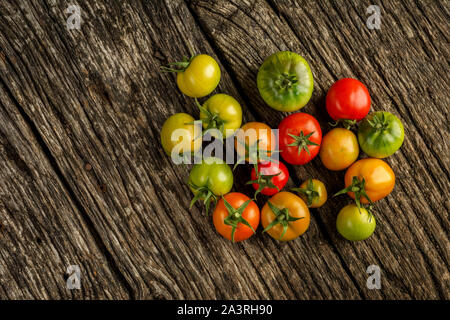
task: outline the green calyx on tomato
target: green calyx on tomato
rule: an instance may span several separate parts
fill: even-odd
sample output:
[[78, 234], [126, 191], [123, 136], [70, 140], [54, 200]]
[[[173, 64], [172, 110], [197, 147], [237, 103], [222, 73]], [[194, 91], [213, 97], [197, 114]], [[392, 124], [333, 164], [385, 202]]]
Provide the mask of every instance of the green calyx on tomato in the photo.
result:
[[369, 202], [369, 204], [368, 208], [366, 208], [369, 213], [372, 214], [373, 204], [372, 200], [369, 197], [366, 192], [365, 187], [365, 180], [364, 178], [360, 179], [356, 176], [354, 176], [351, 185], [341, 190], [332, 196], [334, 197], [349, 192], [353, 192], [355, 195], [355, 199], [356, 205], [358, 209], [365, 208], [361, 205], [360, 200], [360, 198], [363, 197]]
[[355, 127], [357, 122], [356, 120], [346, 119], [338, 119], [333, 123], [329, 123], [329, 125], [333, 127], [337, 127], [338, 125], [342, 125], [344, 128], [349, 130]]
[[167, 66], [160, 66], [161, 71], [166, 72], [173, 72], [177, 73], [180, 72], [184, 72], [188, 67], [195, 56], [195, 54], [192, 54], [191, 57], [184, 56], [182, 57], [182, 61], [172, 62], [167, 64]]
[[274, 205], [269, 201], [267, 202], [272, 212], [273, 212], [276, 217], [263, 231], [264, 232], [268, 231], [270, 229], [276, 225], [281, 224], [283, 227], [283, 231], [279, 239], [280, 240], [283, 238], [286, 233], [288, 229], [289, 223], [290, 222], [296, 221], [300, 219], [303, 219], [305, 217], [298, 217], [300, 218], [292, 217], [289, 213], [289, 209], [287, 208], [280, 209]]
[[279, 187], [273, 183], [272, 178], [278, 176], [284, 172], [280, 171], [276, 174], [272, 174], [264, 175], [257, 171], [257, 168], [255, 168], [256, 175], [256, 179], [246, 182], [246, 185], [251, 184], [258, 184], [259, 188], [255, 191], [253, 199], [257, 200], [256, 199], [257, 194], [259, 194], [264, 188], [268, 188], [272, 189], [274, 188], [280, 191]]
[[258, 71], [257, 80], [257, 87], [264, 101], [272, 108], [279, 111], [290, 112], [298, 110], [307, 104], [312, 95], [313, 87], [313, 76], [306, 60], [296, 53], [288, 51], [283, 51], [271, 55], [265, 60]]
[[380, 111], [371, 114], [363, 120], [358, 130], [358, 140], [362, 150], [371, 157], [380, 158], [384, 158], [393, 154], [400, 148], [404, 140], [404, 130], [403, 125], [399, 119], [394, 115], [388, 112]]
[[245, 202], [239, 207], [235, 209], [222, 195], [222, 198], [229, 214], [224, 220], [224, 223], [232, 227], [231, 238], [232, 238], [232, 242], [234, 242], [234, 236], [239, 223], [241, 223], [249, 227], [254, 232], [252, 233], [257, 233], [247, 220], [244, 219], [242, 215], [244, 211], [249, 204], [249, 203], [254, 201], [250, 199]]
[[311, 141], [310, 138], [314, 133], [314, 131], [313, 131], [306, 135], [305, 136], [302, 130], [299, 135], [287, 134], [296, 141], [292, 143], [287, 145], [288, 146], [298, 147], [298, 155], [300, 155], [301, 151], [304, 150], [310, 155], [309, 146], [313, 145], [314, 146], [318, 146], [320, 145], [316, 143]]
[[208, 213], [210, 204], [212, 202], [216, 203], [217, 197], [226, 194], [231, 190], [233, 183], [233, 175], [230, 167], [223, 160], [216, 158], [206, 158], [199, 164], [195, 164], [190, 173], [188, 184], [194, 195], [194, 196], [190, 204], [190, 209], [196, 201], [203, 200], [206, 208], [206, 212]]
[[[202, 105], [196, 99], [196, 103], [200, 110], [200, 119], [203, 124], [203, 128], [205, 129], [204, 134], [211, 129], [216, 129], [220, 131], [224, 139], [232, 135], [236, 130], [240, 128], [242, 121], [242, 109], [238, 101], [231, 96], [224, 94], [216, 94], [212, 96]], [[213, 137], [214, 133], [212, 133]]]
[[306, 197], [307, 201], [307, 206], [310, 208], [315, 198], [319, 197], [319, 192], [314, 189], [314, 187], [313, 182], [311, 178], [309, 178], [307, 184], [306, 188], [293, 188], [290, 190], [298, 192], [302, 194]]

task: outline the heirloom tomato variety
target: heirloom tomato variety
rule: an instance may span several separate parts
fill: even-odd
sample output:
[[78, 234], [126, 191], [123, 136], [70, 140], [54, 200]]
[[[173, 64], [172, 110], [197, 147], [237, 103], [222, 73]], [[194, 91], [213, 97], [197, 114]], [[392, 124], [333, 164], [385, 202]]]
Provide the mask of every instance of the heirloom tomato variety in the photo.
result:
[[202, 163], [195, 164], [191, 170], [189, 175], [189, 179], [188, 183], [190, 188], [194, 194], [194, 197], [191, 202], [190, 207], [198, 200], [203, 200], [206, 207], [206, 211], [208, 214], [210, 203], [216, 201], [218, 196], [226, 194], [231, 190], [233, 183], [233, 176], [231, 168], [222, 159], [212, 157], [210, 158], [203, 159]]
[[318, 121], [311, 115], [304, 113], [296, 113], [288, 116], [281, 121], [278, 128], [279, 130], [279, 142], [281, 153], [281, 155], [285, 161], [291, 164], [300, 165], [305, 164], [312, 160], [318, 153], [322, 139], [322, 132]]
[[360, 203], [368, 204], [379, 200], [385, 197], [392, 192], [395, 184], [395, 174], [389, 165], [382, 160], [373, 158], [365, 158], [357, 161], [348, 168], [345, 174], [345, 188], [335, 195], [346, 193], [352, 198], [356, 200], [357, 207], [360, 207]]
[[322, 143], [319, 155], [323, 164], [327, 169], [335, 171], [346, 169], [348, 167], [358, 158], [359, 150], [358, 142], [355, 134], [350, 130], [343, 128], [334, 128], [323, 137]]
[[168, 72], [177, 72], [177, 84], [181, 92], [187, 95], [187, 96], [196, 98], [203, 97], [211, 93], [217, 86], [220, 80], [221, 74], [220, 68], [218, 64], [211, 56], [204, 54], [198, 54], [200, 55], [195, 55], [189, 59], [184, 57], [183, 61], [171, 63], [165, 67], [161, 67], [162, 70]]
[[300, 196], [306, 203], [309, 208], [317, 208], [322, 206], [326, 202], [327, 198], [327, 191], [324, 183], [319, 180], [315, 179], [308, 179], [301, 184], [299, 188], [293, 188], [290, 190], [298, 192]]
[[403, 125], [399, 119], [394, 115], [388, 112], [379, 111], [371, 114], [361, 122], [358, 131], [358, 140], [362, 150], [368, 155], [375, 158], [384, 158], [393, 154], [401, 147], [404, 139], [404, 130]]
[[276, 144], [276, 138], [271, 128], [266, 124], [259, 122], [248, 122], [242, 126], [236, 135], [236, 140], [235, 144], [236, 150], [239, 156], [246, 161], [253, 163], [257, 163], [261, 161], [268, 161], [270, 157], [275, 150]]
[[200, 119], [205, 130], [216, 129], [222, 133], [222, 137], [226, 138], [234, 134], [235, 130], [240, 128], [242, 120], [242, 110], [238, 101], [232, 97], [226, 94], [215, 94], [208, 99], [202, 106], [197, 102], [198, 106], [200, 109]]
[[288, 170], [285, 165], [281, 162], [277, 161], [264, 161], [259, 163], [257, 172], [255, 168], [252, 169], [251, 174], [251, 181], [247, 182], [247, 184], [251, 184], [256, 191], [254, 197], [255, 199], [258, 193], [270, 196], [275, 194], [282, 190], [286, 184], [289, 178], [289, 174]]
[[298, 54], [287, 51], [283, 51], [271, 55], [264, 61], [259, 70], [257, 76], [257, 86], [261, 96], [266, 103], [274, 109], [279, 111], [290, 112], [298, 110], [307, 104], [311, 97], [313, 90], [313, 76], [306, 60]]
[[201, 126], [197, 131], [193, 122], [195, 119], [191, 116], [185, 113], [177, 113], [168, 118], [164, 123], [160, 135], [161, 143], [165, 152], [170, 156], [174, 148], [177, 147], [178, 154], [190, 153], [194, 153], [200, 149], [202, 145], [201, 130]]
[[332, 85], [327, 94], [326, 99], [326, 108], [328, 113], [333, 120], [354, 120], [359, 121], [367, 115], [370, 109], [371, 101], [370, 95], [365, 85], [361, 82], [355, 79], [349, 78], [345, 78], [337, 81]]
[[373, 233], [375, 229], [376, 225], [375, 217], [367, 210], [363, 207], [359, 208], [354, 204], [350, 204], [341, 209], [337, 217], [336, 226], [338, 231], [345, 239], [353, 241], [359, 241], [364, 240], [370, 237]]
[[223, 196], [218, 202], [213, 214], [213, 222], [217, 232], [227, 239], [235, 242], [245, 240], [254, 234], [258, 226], [260, 219], [260, 211], [256, 203], [247, 196], [241, 193], [234, 192]]
[[303, 234], [308, 229], [310, 222], [310, 213], [308, 208], [304, 201], [301, 198], [294, 194], [289, 192], [279, 192], [269, 199], [262, 209], [261, 216], [261, 222], [265, 232], [275, 239], [282, 241], [287, 241], [292, 240]]

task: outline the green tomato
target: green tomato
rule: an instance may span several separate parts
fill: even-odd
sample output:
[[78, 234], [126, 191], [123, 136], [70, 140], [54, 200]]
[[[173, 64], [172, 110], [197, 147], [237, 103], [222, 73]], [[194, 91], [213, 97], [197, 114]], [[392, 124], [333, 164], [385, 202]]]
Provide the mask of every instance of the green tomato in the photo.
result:
[[257, 86], [261, 96], [266, 103], [275, 110], [287, 112], [296, 111], [305, 106], [310, 99], [313, 91], [313, 76], [309, 66], [306, 60], [298, 54], [288, 51], [283, 51], [271, 55], [264, 61], [259, 70], [257, 76]]
[[201, 132], [201, 128], [196, 129], [193, 123], [195, 119], [187, 113], [177, 113], [168, 118], [162, 126], [160, 138], [164, 151], [170, 156], [174, 148], [176, 147], [179, 154], [189, 153], [193, 152], [194, 153], [200, 149], [202, 145]]
[[194, 197], [191, 202], [191, 207], [198, 200], [204, 200], [206, 207], [206, 211], [208, 212], [210, 202], [217, 200], [217, 197], [227, 194], [231, 190], [233, 183], [233, 174], [231, 168], [222, 159], [211, 157], [205, 159], [199, 164], [195, 164], [191, 170], [189, 177], [189, 186], [194, 194]]
[[375, 217], [366, 210], [365, 208], [361, 207], [359, 211], [358, 207], [354, 204], [350, 204], [341, 209], [337, 217], [336, 224], [337, 229], [340, 234], [345, 238], [352, 241], [357, 241], [364, 240], [370, 237], [373, 233], [375, 229], [376, 225]]
[[224, 94], [215, 94], [208, 99], [201, 107], [199, 104], [200, 112], [200, 120], [202, 120], [203, 126], [206, 130], [214, 128], [219, 130], [222, 134], [224, 138], [226, 138], [234, 134], [235, 131], [240, 128], [242, 121], [242, 110], [238, 101], [231, 96]]
[[396, 152], [401, 146], [404, 140], [404, 129], [400, 120], [394, 115], [388, 112], [380, 111], [371, 114], [362, 121], [358, 130], [358, 140], [362, 150], [369, 156], [377, 158], [384, 158], [389, 156]]

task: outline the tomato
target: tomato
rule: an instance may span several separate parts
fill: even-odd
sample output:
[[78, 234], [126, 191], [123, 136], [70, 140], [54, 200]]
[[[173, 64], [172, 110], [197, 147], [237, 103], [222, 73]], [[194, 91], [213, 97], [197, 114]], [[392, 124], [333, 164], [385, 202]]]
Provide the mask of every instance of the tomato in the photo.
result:
[[234, 242], [245, 240], [254, 234], [258, 226], [260, 219], [260, 211], [256, 203], [247, 196], [241, 193], [229, 193], [220, 199], [213, 213], [213, 223], [218, 233], [227, 239], [231, 240]]
[[337, 229], [340, 234], [345, 238], [352, 241], [357, 241], [364, 240], [370, 237], [373, 233], [375, 229], [376, 225], [375, 217], [371, 214], [364, 208], [359, 208], [354, 204], [350, 204], [341, 209], [337, 217], [336, 224]]
[[322, 206], [326, 202], [327, 198], [327, 191], [324, 183], [319, 180], [315, 179], [308, 179], [301, 184], [299, 188], [293, 188], [290, 190], [299, 192], [300, 196], [306, 203], [309, 208], [317, 208]]
[[279, 130], [279, 142], [281, 153], [281, 155], [285, 161], [291, 164], [300, 165], [306, 164], [314, 158], [318, 154], [322, 138], [322, 132], [318, 121], [311, 115], [304, 113], [296, 113], [288, 116], [281, 121], [278, 128]]
[[161, 67], [162, 70], [168, 72], [177, 72], [177, 84], [181, 92], [187, 95], [187, 96], [196, 98], [203, 97], [211, 93], [217, 86], [220, 80], [221, 74], [220, 68], [218, 64], [210, 55], [203, 54], [193, 56], [189, 59], [185, 58], [180, 62], [171, 63], [165, 67]]
[[179, 154], [195, 152], [199, 150], [202, 145], [201, 132], [201, 128], [196, 128], [193, 123], [195, 119], [191, 116], [185, 113], [178, 113], [168, 118], [164, 123], [160, 135], [161, 143], [165, 152], [170, 156], [174, 148], [177, 147], [174, 151], [178, 151]]
[[240, 130], [237, 131], [235, 144], [237, 153], [240, 158], [236, 164], [240, 163], [244, 158], [246, 162], [257, 163], [261, 161], [268, 161], [270, 157], [275, 150], [276, 142], [276, 138], [271, 128], [266, 124], [259, 122], [248, 122], [242, 126]]
[[354, 120], [359, 121], [367, 115], [370, 109], [371, 101], [370, 95], [365, 85], [356, 79], [349, 78], [345, 78], [337, 81], [332, 85], [327, 94], [326, 99], [326, 108], [328, 113], [333, 120], [339, 120], [343, 119], [348, 120]]
[[247, 185], [251, 183], [253, 187], [256, 191], [254, 196], [255, 200], [258, 193], [270, 196], [275, 194], [282, 190], [286, 184], [289, 178], [289, 174], [288, 170], [285, 165], [281, 162], [277, 161], [263, 161], [258, 166], [258, 171], [254, 168], [252, 169], [251, 174], [251, 181], [247, 182]]
[[325, 167], [330, 170], [336, 171], [345, 169], [355, 162], [359, 154], [359, 148], [357, 139], [354, 133], [348, 129], [340, 128], [335, 128], [328, 132], [323, 138], [319, 155]]
[[345, 188], [335, 195], [346, 193], [352, 198], [356, 200], [357, 207], [360, 207], [360, 202], [365, 204], [377, 201], [385, 197], [392, 192], [395, 184], [395, 174], [389, 165], [382, 160], [373, 158], [366, 158], [355, 162], [355, 163], [348, 168], [345, 174]]
[[271, 55], [264, 61], [259, 70], [257, 76], [257, 86], [261, 96], [266, 103], [271, 107], [276, 110], [287, 112], [296, 111], [306, 105], [310, 99], [313, 91], [313, 76], [306, 60], [298, 54], [287, 51], [283, 51]]
[[231, 190], [233, 183], [233, 176], [231, 168], [222, 159], [212, 157], [210, 158], [203, 159], [202, 163], [196, 164], [193, 167], [190, 172], [188, 184], [194, 195], [194, 197], [191, 202], [190, 207], [198, 200], [203, 200], [206, 207], [206, 211], [208, 214], [210, 203], [216, 201], [218, 196], [226, 194]]
[[304, 233], [308, 229], [310, 222], [310, 213], [308, 207], [302, 199], [294, 194], [289, 192], [280, 192], [272, 196], [264, 206], [261, 213], [261, 222], [265, 232], [275, 239], [282, 241], [288, 241], [296, 238]]
[[234, 134], [236, 129], [240, 128], [242, 120], [242, 110], [238, 101], [229, 95], [223, 94], [215, 94], [208, 99], [202, 106], [197, 103], [200, 109], [200, 120], [202, 121], [204, 130], [213, 129], [217, 129], [221, 132], [223, 137], [226, 138]]
[[379, 111], [373, 113], [363, 120], [360, 125], [358, 131], [358, 140], [363, 151], [369, 156], [377, 158], [384, 158], [393, 154], [400, 148], [404, 140], [404, 130], [403, 125], [399, 119], [394, 115], [388, 112]]

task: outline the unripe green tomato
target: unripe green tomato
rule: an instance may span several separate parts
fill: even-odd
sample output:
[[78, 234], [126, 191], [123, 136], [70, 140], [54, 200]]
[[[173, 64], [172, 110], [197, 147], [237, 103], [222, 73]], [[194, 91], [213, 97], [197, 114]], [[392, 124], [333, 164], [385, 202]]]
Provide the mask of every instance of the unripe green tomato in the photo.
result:
[[368, 156], [376, 158], [384, 158], [389, 156], [396, 152], [401, 146], [404, 140], [404, 129], [402, 124], [398, 117], [388, 112], [379, 111], [371, 114], [364, 119], [361, 123], [358, 130], [358, 140], [361, 148]]
[[189, 177], [189, 185], [193, 193], [197, 194], [199, 188], [205, 187], [213, 193], [214, 195], [219, 196], [227, 194], [231, 190], [233, 183], [233, 174], [229, 165], [219, 158], [210, 157], [203, 160], [203, 162], [199, 164], [195, 164], [191, 170]]
[[359, 241], [364, 240], [370, 237], [373, 233], [375, 229], [376, 225], [375, 217], [369, 213], [366, 209], [362, 207], [358, 211], [358, 207], [354, 204], [350, 204], [341, 209], [337, 217], [336, 224], [337, 229], [340, 234], [346, 239], [352, 241]]

